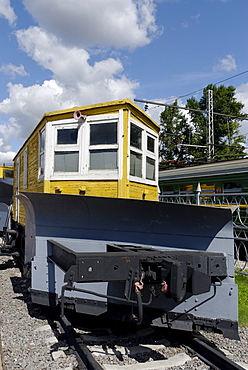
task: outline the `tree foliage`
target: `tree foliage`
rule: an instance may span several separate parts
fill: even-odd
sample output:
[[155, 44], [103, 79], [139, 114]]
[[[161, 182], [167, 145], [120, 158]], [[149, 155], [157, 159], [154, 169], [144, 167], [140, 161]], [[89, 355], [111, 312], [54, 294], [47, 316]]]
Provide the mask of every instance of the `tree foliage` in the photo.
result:
[[169, 107], [165, 107], [165, 110], [161, 113], [160, 120], [161, 124], [160, 137], [160, 158], [161, 162], [174, 161], [178, 161], [183, 158], [185, 154], [181, 144], [189, 139], [192, 134], [192, 129], [184, 114], [177, 108], [178, 105], [176, 100], [173, 105]]
[[[242, 112], [244, 105], [236, 100], [235, 95], [235, 88], [231, 86], [226, 87], [222, 85], [218, 87], [210, 84], [203, 90], [203, 94], [198, 102], [194, 97], [187, 100], [186, 107], [203, 111], [199, 112], [190, 110], [189, 113], [190, 120], [187, 120], [184, 115], [176, 108], [177, 102], [171, 107], [165, 107], [165, 109], [161, 114], [160, 155], [162, 163], [167, 161], [179, 159], [189, 163], [201, 160], [206, 162], [207, 156], [207, 139], [208, 119], [206, 111], [207, 109], [208, 89], [213, 91], [213, 112], [220, 113], [230, 117], [214, 114], [214, 149], [215, 155], [213, 159], [218, 160], [236, 159], [244, 157], [245, 153], [244, 145], [245, 141], [245, 136], [240, 134], [240, 130], [242, 119], [245, 115]], [[172, 145], [179, 142], [182, 144], [188, 144], [184, 146]], [[167, 143], [169, 145], [167, 150], [166, 148]]]

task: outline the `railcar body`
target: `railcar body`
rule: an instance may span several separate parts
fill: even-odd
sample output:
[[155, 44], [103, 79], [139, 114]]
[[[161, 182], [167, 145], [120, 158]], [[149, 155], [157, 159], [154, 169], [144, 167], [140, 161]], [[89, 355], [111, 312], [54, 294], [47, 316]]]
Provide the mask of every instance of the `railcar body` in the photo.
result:
[[2, 165], [4, 166], [0, 166], [0, 237], [2, 237], [4, 228], [10, 228], [11, 226], [10, 214], [10, 210], [12, 202], [13, 190], [13, 173], [14, 167], [12, 166], [8, 166]]
[[2, 165], [4, 166], [0, 166], [0, 203], [4, 203], [9, 206], [12, 202], [13, 190], [13, 175], [14, 167], [12, 166], [8, 166]]
[[237, 287], [234, 283], [234, 269], [232, 216], [230, 210], [225, 209], [158, 203], [158, 140], [159, 126], [129, 100], [122, 100], [45, 114], [15, 157], [14, 196], [14, 219], [18, 235], [16, 242], [25, 268], [31, 268], [31, 295], [33, 302], [44, 305], [55, 306], [60, 305], [62, 310], [69, 307], [77, 312], [149, 324], [190, 331], [204, 329], [220, 331], [227, 337], [237, 338]]

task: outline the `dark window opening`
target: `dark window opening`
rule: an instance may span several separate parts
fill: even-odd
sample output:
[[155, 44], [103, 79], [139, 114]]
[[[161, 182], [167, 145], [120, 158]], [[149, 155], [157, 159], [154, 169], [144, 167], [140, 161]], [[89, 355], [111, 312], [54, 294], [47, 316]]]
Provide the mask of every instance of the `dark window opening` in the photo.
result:
[[229, 183], [224, 183], [223, 185], [224, 191], [225, 193], [230, 192], [230, 193], [233, 192], [233, 193], [238, 192], [242, 192], [242, 187], [240, 183], [236, 182], [227, 182]]
[[90, 129], [90, 145], [94, 145], [115, 144], [117, 143], [117, 123], [115, 122], [111, 122], [111, 123], [91, 124]]
[[142, 129], [141, 129], [137, 126], [133, 124], [131, 124], [131, 132], [130, 141], [130, 145], [136, 148], [141, 149], [142, 147]]
[[149, 136], [147, 138], [147, 148], [149, 151], [154, 153], [155, 151], [155, 142], [154, 138], [153, 138]]
[[13, 178], [13, 170], [7, 169], [3, 169], [3, 178]]
[[76, 128], [72, 129], [59, 129], [57, 132], [57, 143], [58, 145], [69, 144], [77, 144], [78, 133], [78, 129]]

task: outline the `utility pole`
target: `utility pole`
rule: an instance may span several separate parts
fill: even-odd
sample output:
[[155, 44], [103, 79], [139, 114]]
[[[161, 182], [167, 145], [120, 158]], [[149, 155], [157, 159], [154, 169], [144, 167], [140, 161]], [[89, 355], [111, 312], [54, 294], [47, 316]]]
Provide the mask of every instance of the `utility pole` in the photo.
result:
[[207, 157], [208, 161], [211, 161], [214, 157], [214, 130], [213, 111], [213, 92], [212, 90], [208, 90], [207, 105], [208, 118], [207, 127], [207, 144], [208, 152]]

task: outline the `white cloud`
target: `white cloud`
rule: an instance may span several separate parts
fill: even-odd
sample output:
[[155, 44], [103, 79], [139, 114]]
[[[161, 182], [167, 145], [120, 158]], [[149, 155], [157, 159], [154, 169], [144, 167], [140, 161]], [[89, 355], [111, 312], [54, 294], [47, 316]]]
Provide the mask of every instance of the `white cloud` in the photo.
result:
[[196, 23], [200, 23], [199, 22], [201, 15], [199, 12], [198, 14], [191, 16], [191, 19], [195, 21]]
[[11, 150], [11, 146], [10, 142], [13, 137], [18, 137], [18, 133], [20, 133], [20, 128], [13, 118], [10, 118], [8, 122], [9, 123], [4, 123], [0, 124], [0, 135], [3, 137], [0, 137], [0, 164], [12, 165], [13, 163], [12, 161], [16, 153], [15, 152]]
[[0, 150], [0, 165], [12, 166], [13, 164], [13, 158], [15, 157], [16, 153], [12, 151], [5, 152], [1, 152]]
[[8, 20], [8, 23], [12, 26], [14, 25], [17, 18], [17, 17], [13, 9], [10, 5], [10, 0], [0, 0], [0, 17], [3, 17]]
[[33, 59], [40, 65], [53, 73], [53, 79], [46, 81], [40, 85], [36, 84], [25, 88], [22, 84], [8, 84], [9, 97], [0, 103], [0, 112], [12, 116], [18, 129], [12, 133], [15, 138], [18, 131], [18, 137], [26, 138], [41, 118], [45, 112], [111, 100], [122, 98], [134, 98], [134, 89], [139, 85], [134, 81], [128, 80], [122, 73], [123, 67], [120, 61], [110, 58], [103, 60], [92, 65], [89, 64], [90, 55], [86, 50], [73, 47], [65, 46], [60, 43], [56, 36], [49, 34], [37, 27], [33, 27], [26, 30], [20, 30], [16, 32], [17, 39], [20, 47]]
[[[7, 85], [9, 97], [0, 102], [0, 136], [4, 141], [5, 145], [0, 145], [0, 161], [2, 152], [11, 153], [11, 145], [15, 140], [21, 142], [28, 136], [45, 112], [123, 98], [134, 99], [134, 91], [138, 86], [137, 82], [129, 79], [124, 75], [122, 61], [116, 57], [101, 57], [102, 48], [110, 48], [110, 52], [115, 48], [127, 48], [132, 49], [146, 45], [160, 32], [155, 21], [156, 7], [153, 0], [93, 0], [89, 1], [73, 0], [69, 2], [65, 0], [23, 0], [25, 7], [37, 21], [40, 27], [33, 27], [15, 32], [19, 47], [25, 53], [43, 69], [51, 71], [52, 77], [42, 83], [26, 86], [11, 83]], [[5, 64], [1, 66], [0, 71], [13, 77], [17, 75], [22, 76], [28, 74], [22, 65]], [[3, 11], [1, 4], [5, 4], [5, 10], [9, 2], [0, 0], [0, 12], [2, 12], [12, 25], [16, 18], [9, 7], [9, 13]], [[94, 63], [90, 55], [96, 52], [97, 45], [98, 61]], [[7, 121], [2, 119], [3, 115], [7, 115]]]
[[[236, 94], [235, 94], [238, 101], [242, 102], [244, 105], [244, 107], [242, 111], [248, 115], [248, 83], [244, 83], [237, 87], [236, 90]], [[248, 122], [247, 120], [243, 120], [242, 123], [241, 133], [246, 135], [246, 136], [248, 140]]]
[[82, 47], [90, 47], [94, 46], [124, 48], [122, 47], [134, 48], [148, 44], [151, 40], [159, 31], [155, 21], [155, 14], [156, 8], [153, 0], [92, 0], [88, 1], [76, 0], [53, 0], [52, 2], [49, 0], [24, 0], [25, 7], [33, 16], [37, 21], [41, 27], [54, 34], [65, 42]]
[[[147, 108], [146, 112], [156, 123], [160, 124], [160, 116], [163, 111], [164, 111], [165, 107], [164, 105], [160, 105], [162, 104], [166, 104], [173, 105], [173, 104], [177, 99], [178, 105], [183, 106], [181, 100], [174, 96], [171, 96], [171, 97], [164, 99], [165, 98], [151, 100], [154, 103], [158, 102], [158, 105], [154, 104], [147, 104]], [[142, 110], [144, 107], [143, 105]]]
[[244, 109], [243, 109], [248, 115], [248, 83], [244, 83], [242, 84], [236, 88], [236, 96], [237, 100], [242, 102], [244, 105]]
[[25, 76], [29, 74], [25, 71], [25, 70], [23, 65], [17, 66], [14, 65], [10, 63], [8, 64], [3, 64], [0, 68], [0, 72], [2, 72], [7, 75], [11, 75], [9, 76], [14, 77], [17, 75], [21, 76]]
[[181, 27], [184, 29], [187, 29], [189, 26], [189, 24], [187, 20], [185, 20], [181, 23]]
[[82, 82], [87, 83], [93, 83], [102, 79], [107, 79], [122, 71], [123, 68], [121, 62], [111, 58], [95, 63], [93, 67], [89, 63], [90, 56], [88, 52], [83, 49], [64, 45], [60, 43], [56, 36], [48, 33], [37, 27], [32, 27], [26, 30], [20, 30], [16, 32], [17, 37], [20, 47], [41, 66], [52, 71], [55, 78], [70, 85], [74, 85]]
[[136, 82], [129, 80], [122, 74], [123, 68], [122, 63], [118, 60], [110, 58], [97, 62], [91, 66], [90, 61], [90, 56], [88, 52], [82, 49], [61, 44], [57, 37], [44, 31], [37, 27], [33, 27], [26, 30], [21, 30], [16, 33], [20, 47], [39, 64], [43, 67], [52, 71], [54, 79], [62, 90], [60, 98], [60, 102], [64, 104], [69, 101], [73, 101], [77, 105], [88, 104], [106, 100], [127, 97], [131, 99], [134, 97], [133, 91], [138, 85]]
[[237, 67], [235, 60], [235, 58], [231, 55], [227, 55], [225, 58], [219, 59], [219, 63], [214, 67], [214, 70], [223, 70], [228, 71], [228, 72], [236, 69]]
[[0, 125], [0, 134], [4, 135], [7, 144], [11, 138], [21, 138], [25, 139], [30, 133], [31, 131], [37, 124], [45, 112], [61, 108], [60, 102], [56, 101], [56, 97], [61, 93], [62, 89], [59, 88], [55, 81], [51, 80], [52, 81], [46, 81], [41, 85], [34, 85], [29, 87], [25, 87], [21, 84], [8, 84], [9, 97], [0, 103], [0, 113], [11, 116], [10, 122]]

